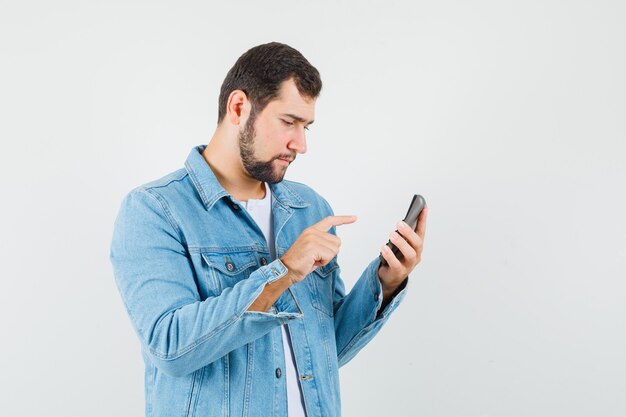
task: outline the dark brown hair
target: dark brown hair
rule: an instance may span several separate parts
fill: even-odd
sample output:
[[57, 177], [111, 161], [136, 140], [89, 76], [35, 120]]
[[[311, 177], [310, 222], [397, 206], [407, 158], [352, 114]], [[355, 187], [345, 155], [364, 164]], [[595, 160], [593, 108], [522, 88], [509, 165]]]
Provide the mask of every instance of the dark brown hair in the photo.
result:
[[251, 48], [241, 56], [227, 74], [222, 84], [219, 97], [218, 112], [218, 125], [226, 114], [227, 101], [231, 92], [238, 89], [244, 91], [252, 105], [252, 114], [256, 114], [262, 111], [272, 99], [277, 98], [281, 85], [284, 81], [293, 78], [296, 86], [301, 95], [308, 98], [317, 98], [321, 92], [322, 82], [318, 70], [310, 64], [299, 51], [287, 45], [273, 42]]

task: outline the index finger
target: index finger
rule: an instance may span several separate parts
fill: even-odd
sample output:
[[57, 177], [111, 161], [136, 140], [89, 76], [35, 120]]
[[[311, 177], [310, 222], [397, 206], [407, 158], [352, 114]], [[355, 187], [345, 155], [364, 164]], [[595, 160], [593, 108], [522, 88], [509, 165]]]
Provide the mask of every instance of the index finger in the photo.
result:
[[328, 231], [331, 227], [346, 224], [354, 223], [357, 219], [357, 217], [352, 215], [353, 216], [328, 216], [323, 219], [317, 223], [311, 226], [316, 229], [324, 232]]

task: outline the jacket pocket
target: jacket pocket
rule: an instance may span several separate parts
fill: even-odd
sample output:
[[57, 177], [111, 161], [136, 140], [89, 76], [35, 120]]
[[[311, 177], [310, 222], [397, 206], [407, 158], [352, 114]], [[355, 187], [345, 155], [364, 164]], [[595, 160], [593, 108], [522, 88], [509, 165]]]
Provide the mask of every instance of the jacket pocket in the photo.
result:
[[205, 277], [207, 285], [212, 292], [219, 295], [224, 289], [234, 286], [238, 282], [249, 277], [250, 274], [260, 266], [257, 260], [256, 252], [251, 251], [249, 252], [217, 253], [213, 252], [203, 252], [201, 255], [206, 265]]
[[334, 313], [334, 278], [335, 274], [339, 273], [339, 266], [335, 257], [331, 262], [314, 270], [306, 279], [311, 289], [311, 303], [314, 308], [332, 317]]

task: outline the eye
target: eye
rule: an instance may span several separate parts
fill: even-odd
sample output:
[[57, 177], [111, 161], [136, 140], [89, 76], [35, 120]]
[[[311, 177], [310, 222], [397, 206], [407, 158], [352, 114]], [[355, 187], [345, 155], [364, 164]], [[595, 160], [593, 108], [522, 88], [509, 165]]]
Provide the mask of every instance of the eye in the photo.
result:
[[290, 122], [286, 120], [282, 119], [281, 119], [284, 124], [285, 122], [285, 124], [290, 126], [293, 125], [293, 122]]

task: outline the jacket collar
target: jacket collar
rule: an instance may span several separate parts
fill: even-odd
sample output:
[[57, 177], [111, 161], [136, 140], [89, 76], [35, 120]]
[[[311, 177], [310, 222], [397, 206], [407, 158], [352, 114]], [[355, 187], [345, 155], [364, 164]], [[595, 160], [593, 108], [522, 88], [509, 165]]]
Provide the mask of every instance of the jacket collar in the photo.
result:
[[[190, 153], [185, 163], [185, 167], [199, 195], [207, 210], [210, 210], [217, 201], [226, 196], [233, 198], [222, 186], [217, 179], [210, 167], [204, 159], [202, 153], [207, 145], [201, 145], [193, 148]], [[270, 188], [273, 194], [275, 199], [285, 206], [289, 206], [295, 208], [303, 208], [310, 205], [302, 199], [301, 195], [284, 181], [274, 184], [270, 184]]]

